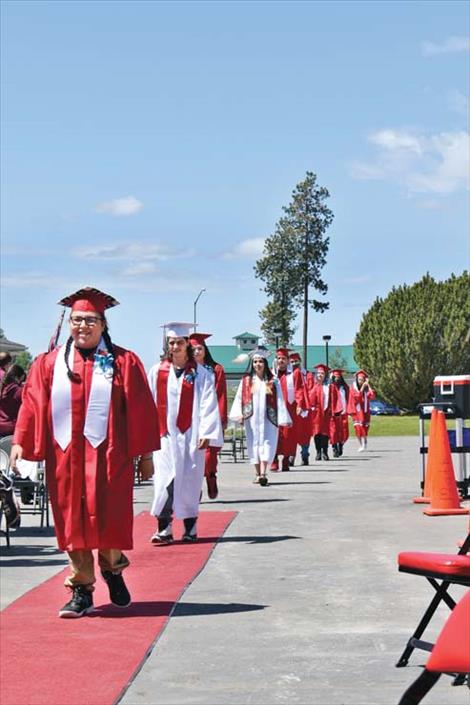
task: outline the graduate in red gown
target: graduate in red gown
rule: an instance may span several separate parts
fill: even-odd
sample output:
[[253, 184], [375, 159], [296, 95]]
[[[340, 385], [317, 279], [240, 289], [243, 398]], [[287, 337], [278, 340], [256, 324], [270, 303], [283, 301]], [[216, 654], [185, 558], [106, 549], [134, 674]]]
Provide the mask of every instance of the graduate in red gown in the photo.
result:
[[308, 390], [310, 406], [312, 410], [312, 430], [316, 451], [316, 460], [329, 460], [328, 451], [331, 417], [342, 410], [339, 402], [337, 389], [335, 386], [328, 383], [327, 375], [329, 368], [323, 364], [315, 365], [315, 374]]
[[276, 360], [274, 373], [280, 383], [284, 400], [289, 414], [293, 422], [293, 426], [281, 426], [279, 429], [278, 444], [275, 457], [270, 469], [275, 472], [279, 470], [279, 463], [278, 456], [283, 456], [281, 471], [289, 471], [290, 459], [295, 458], [297, 443], [297, 432], [294, 423], [295, 417], [302, 412], [307, 411], [307, 400], [305, 395], [303, 379], [299, 369], [293, 369], [289, 362], [289, 351], [285, 348], [279, 348], [276, 352]]
[[223, 366], [214, 361], [205, 341], [211, 334], [194, 332], [190, 336], [190, 343], [193, 349], [193, 354], [196, 361], [211, 371], [214, 377], [214, 381], [218, 404], [221, 423], [221, 433], [217, 441], [211, 441], [205, 452], [205, 466], [204, 473], [207, 485], [208, 495], [210, 499], [216, 499], [218, 495], [217, 474], [218, 454], [223, 445], [224, 439], [223, 434], [227, 426], [227, 387], [225, 373]]
[[[59, 612], [60, 617], [79, 617], [93, 610], [93, 588], [95, 577], [92, 549], [98, 549], [98, 563], [109, 590], [111, 601], [119, 607], [127, 607], [131, 599], [121, 574], [130, 562], [122, 551], [132, 549], [134, 458], [150, 452], [160, 447], [158, 416], [142, 364], [136, 354], [112, 344], [104, 311], [118, 303], [110, 296], [88, 286], [59, 301], [63, 306], [70, 307], [70, 336], [65, 345], [37, 357], [32, 365], [24, 388], [22, 404], [16, 425], [11, 456], [12, 468], [19, 459], [46, 460], [46, 477], [59, 547], [69, 554], [70, 571], [64, 584], [73, 591], [72, 598]], [[151, 462], [146, 463], [146, 472], [151, 475]]]
[[367, 450], [367, 440], [370, 423], [370, 401], [375, 399], [375, 393], [370, 384], [367, 373], [363, 369], [355, 373], [355, 378], [350, 390], [348, 406], [348, 413], [352, 416], [355, 433], [359, 443], [358, 453]]
[[339, 369], [333, 369], [330, 374], [330, 384], [336, 386], [338, 391], [339, 401], [341, 405], [341, 412], [337, 412], [331, 417], [330, 434], [330, 442], [332, 446], [334, 457], [339, 457], [343, 455], [343, 447], [349, 437], [348, 414], [349, 386], [345, 381], [343, 375], [343, 370]]
[[[309, 450], [312, 433], [312, 424], [311, 411], [307, 410], [295, 415], [294, 424], [297, 436], [297, 444], [300, 445], [302, 465], [309, 465]], [[302, 367], [301, 356], [296, 351], [289, 354], [289, 359], [293, 370], [298, 369], [302, 376], [305, 397], [307, 400], [308, 390], [308, 380], [313, 374]]]

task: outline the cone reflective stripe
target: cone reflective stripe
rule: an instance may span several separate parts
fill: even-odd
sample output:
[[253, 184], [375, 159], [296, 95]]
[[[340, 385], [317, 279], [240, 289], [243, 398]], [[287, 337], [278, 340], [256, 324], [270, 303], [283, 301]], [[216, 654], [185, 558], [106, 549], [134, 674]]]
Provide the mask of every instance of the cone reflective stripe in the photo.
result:
[[465, 514], [469, 514], [469, 509], [461, 507], [454, 472], [445, 416], [444, 412], [437, 411], [435, 443], [436, 449], [436, 464], [432, 478], [431, 491], [431, 502], [429, 508], [425, 509], [423, 513], [430, 516], [444, 515]]
[[423, 495], [418, 497], [413, 498], [413, 503], [420, 503], [429, 504], [431, 501], [431, 494], [432, 478], [435, 470], [436, 462], [436, 439], [435, 439], [437, 424], [437, 416], [438, 410], [433, 407], [431, 418], [429, 432], [428, 450], [424, 482]]

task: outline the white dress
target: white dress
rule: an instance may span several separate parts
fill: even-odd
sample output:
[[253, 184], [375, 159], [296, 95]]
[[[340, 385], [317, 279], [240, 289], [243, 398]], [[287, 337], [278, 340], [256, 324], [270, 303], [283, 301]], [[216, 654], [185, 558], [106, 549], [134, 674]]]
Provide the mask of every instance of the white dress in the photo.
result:
[[[173, 501], [174, 518], [179, 519], [198, 517], [199, 501], [204, 474], [205, 450], [198, 450], [197, 446], [200, 439], [217, 440], [220, 436], [220, 417], [213, 377], [203, 366], [197, 364], [194, 392], [191, 427], [183, 434], [176, 425], [183, 378], [183, 374], [177, 378], [172, 364], [169, 369], [167, 388], [167, 421], [168, 435], [161, 437], [161, 449], [154, 452], [153, 457], [155, 469], [154, 478], [154, 498], [150, 513], [155, 516], [159, 516], [168, 498], [167, 486], [174, 480]], [[149, 383], [155, 400], [157, 403], [157, 376], [160, 364], [156, 364], [149, 372]]]
[[[253, 414], [244, 421], [248, 453], [250, 457], [250, 463], [255, 464], [262, 462], [272, 463], [277, 449], [278, 429], [268, 418], [266, 408], [266, 382], [253, 375], [252, 383]], [[274, 377], [273, 382], [276, 388], [277, 398], [277, 413], [278, 425], [290, 426], [292, 421], [284, 401], [280, 383]], [[239, 385], [228, 417], [232, 420], [236, 420], [242, 417], [242, 380]]]

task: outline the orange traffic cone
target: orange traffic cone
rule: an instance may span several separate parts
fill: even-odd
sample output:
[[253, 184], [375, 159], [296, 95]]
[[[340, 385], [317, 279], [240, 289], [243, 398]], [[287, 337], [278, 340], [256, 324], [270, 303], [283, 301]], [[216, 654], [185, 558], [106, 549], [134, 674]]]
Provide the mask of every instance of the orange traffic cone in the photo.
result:
[[429, 508], [425, 509], [423, 513], [430, 516], [441, 515], [468, 514], [470, 510], [461, 507], [456, 484], [444, 412], [438, 411], [437, 413], [435, 437], [436, 455], [436, 465], [433, 473], [431, 489], [431, 503]]
[[434, 474], [436, 465], [436, 442], [435, 435], [437, 424], [437, 416], [438, 410], [433, 407], [431, 418], [429, 432], [428, 450], [423, 492], [423, 495], [418, 497], [413, 498], [413, 503], [422, 503], [429, 504], [431, 501], [431, 496], [432, 478]]

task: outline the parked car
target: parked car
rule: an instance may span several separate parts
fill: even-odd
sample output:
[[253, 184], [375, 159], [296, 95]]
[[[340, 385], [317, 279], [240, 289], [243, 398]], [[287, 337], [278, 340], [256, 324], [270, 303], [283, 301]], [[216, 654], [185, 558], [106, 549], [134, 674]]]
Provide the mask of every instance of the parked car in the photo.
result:
[[372, 415], [401, 415], [401, 410], [397, 407], [379, 399], [375, 399], [370, 402], [370, 409]]

